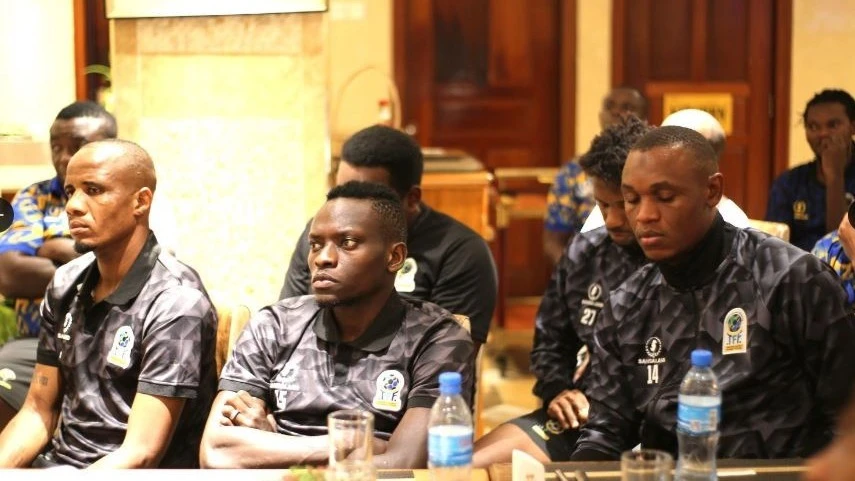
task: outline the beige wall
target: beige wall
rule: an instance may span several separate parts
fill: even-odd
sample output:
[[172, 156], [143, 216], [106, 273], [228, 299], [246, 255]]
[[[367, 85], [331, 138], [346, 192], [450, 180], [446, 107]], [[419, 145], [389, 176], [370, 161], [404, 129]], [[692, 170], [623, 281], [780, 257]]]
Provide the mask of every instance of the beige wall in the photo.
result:
[[34, 139], [47, 140], [49, 128], [59, 109], [75, 100], [73, 22], [72, 0], [0, 0], [0, 85], [0, 130], [27, 131]]
[[598, 115], [603, 98], [611, 87], [611, 10], [612, 2], [604, 0], [581, 0], [577, 2], [576, 95], [576, 154], [581, 154], [587, 151], [591, 141], [600, 131]]
[[327, 15], [318, 13], [247, 16], [113, 20], [111, 47], [113, 85], [116, 96], [116, 114], [124, 137], [138, 142], [152, 154], [158, 171], [158, 191], [167, 193], [179, 223], [179, 257], [199, 271], [215, 302], [245, 303], [256, 309], [276, 300], [294, 244], [308, 217], [318, 209], [325, 191], [326, 108], [328, 93]]
[[794, 0], [793, 48], [791, 82], [790, 155], [789, 161], [791, 165], [801, 164], [814, 156], [805, 140], [801, 117], [806, 102], [817, 92], [825, 88], [842, 88], [855, 96], [855, 61], [853, 61], [853, 46], [855, 46], [855, 0]]
[[334, 148], [356, 131], [377, 122], [379, 99], [393, 99], [391, 92], [393, 54], [392, 43], [392, 0], [330, 0], [330, 73], [331, 129]]

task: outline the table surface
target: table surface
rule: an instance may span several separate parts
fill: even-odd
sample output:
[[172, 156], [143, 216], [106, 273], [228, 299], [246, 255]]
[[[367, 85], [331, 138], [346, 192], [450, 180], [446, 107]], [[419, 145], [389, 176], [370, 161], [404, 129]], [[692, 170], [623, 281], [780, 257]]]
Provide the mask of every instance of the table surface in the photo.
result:
[[[718, 461], [718, 475], [720, 480], [727, 481], [799, 481], [805, 468], [801, 459], [776, 460], [746, 460], [731, 459]], [[557, 478], [555, 471], [559, 469], [572, 481], [575, 479], [574, 474], [576, 470], [584, 471], [590, 480], [621, 480], [619, 461], [609, 462], [575, 462], [547, 463], [545, 477], [547, 481], [553, 480]], [[512, 477], [511, 463], [494, 465], [489, 468], [489, 481], [511, 481]]]
[[[89, 481], [102, 479], [113, 481], [150, 481], [155, 478], [157, 481], [186, 480], [193, 478], [206, 480], [239, 481], [302, 481], [299, 472], [292, 472], [288, 470], [274, 469], [251, 470], [247, 469], [227, 470], [123, 470], [120, 476], [116, 476], [116, 471], [95, 471], [77, 470], [70, 468], [58, 468], [49, 470], [24, 469], [16, 470], [0, 470], [0, 481], [24, 481], [35, 480], [44, 481], [60, 473], [62, 481], [82, 479]], [[377, 481], [430, 481], [428, 469], [408, 470], [380, 470], [377, 474]], [[471, 481], [489, 481], [487, 470], [483, 469], [472, 469]]]

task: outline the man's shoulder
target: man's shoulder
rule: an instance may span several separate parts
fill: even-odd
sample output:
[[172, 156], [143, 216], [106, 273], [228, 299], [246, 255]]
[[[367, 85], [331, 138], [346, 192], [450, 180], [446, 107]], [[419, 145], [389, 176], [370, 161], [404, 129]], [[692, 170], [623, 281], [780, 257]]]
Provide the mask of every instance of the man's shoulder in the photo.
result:
[[604, 225], [594, 229], [580, 233], [574, 236], [568, 247], [568, 252], [589, 253], [593, 253], [599, 250], [607, 249], [613, 244]]
[[781, 239], [757, 230], [749, 228], [750, 229], [738, 229], [734, 241], [734, 250], [736, 261], [755, 270], [761, 278], [768, 278], [775, 274], [790, 272], [795, 269], [802, 269], [807, 268], [813, 271], [819, 271], [823, 269], [823, 262], [815, 256]]
[[52, 178], [36, 182], [25, 187], [18, 191], [17, 195], [20, 196], [25, 195], [30, 196], [49, 195], [52, 191], [52, 183], [57, 182], [56, 178]]
[[261, 316], [273, 319], [278, 323], [283, 325], [287, 324], [290, 326], [311, 320], [320, 309], [315, 299], [315, 295], [307, 295], [285, 298], [264, 308], [260, 312]]
[[[471, 228], [463, 223], [447, 214], [429, 207], [425, 217], [414, 230], [412, 238], [417, 240], [424, 237], [433, 239], [440, 238], [447, 247], [461, 243], [487, 246], [485, 240], [476, 232]], [[418, 245], [422, 243], [418, 242], [408, 242], [408, 246], [412, 244]], [[425, 244], [435, 248], [434, 242]]]
[[54, 275], [52, 282], [55, 290], [64, 290], [71, 287], [76, 284], [76, 280], [95, 262], [95, 256], [93, 252], [88, 252], [58, 267]]
[[401, 299], [404, 303], [406, 308], [404, 322], [405, 328], [409, 331], [421, 335], [435, 329], [443, 327], [447, 325], [452, 333], [456, 333], [462, 338], [471, 339], [471, 326], [469, 326], [469, 317], [458, 313], [453, 313], [442, 307], [432, 302], [402, 297]]
[[809, 161], [809, 162], [793, 167], [780, 174], [774, 182], [777, 185], [781, 185], [800, 184], [812, 179], [816, 168], [816, 161]]

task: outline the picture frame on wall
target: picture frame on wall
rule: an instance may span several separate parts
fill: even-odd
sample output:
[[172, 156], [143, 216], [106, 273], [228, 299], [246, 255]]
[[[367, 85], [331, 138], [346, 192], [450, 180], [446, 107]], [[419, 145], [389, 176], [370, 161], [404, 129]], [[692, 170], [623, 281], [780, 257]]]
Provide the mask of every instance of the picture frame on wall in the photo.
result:
[[136, 18], [171, 17], [206, 16], [271, 14], [283, 13], [324, 12], [328, 10], [328, 0], [244, 0], [240, 1], [228, 0], [148, 0], [144, 1], [134, 0], [106, 0], [107, 11], [106, 16], [111, 19]]

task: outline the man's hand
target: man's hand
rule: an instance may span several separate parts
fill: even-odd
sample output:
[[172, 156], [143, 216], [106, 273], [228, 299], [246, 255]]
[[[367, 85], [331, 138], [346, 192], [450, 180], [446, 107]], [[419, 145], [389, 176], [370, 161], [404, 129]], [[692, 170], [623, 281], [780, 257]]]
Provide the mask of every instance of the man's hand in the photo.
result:
[[827, 183], [832, 179], [842, 179], [850, 158], [851, 138], [847, 136], [832, 136], [823, 140], [820, 145], [820, 154], [822, 170]]
[[550, 417], [558, 421], [564, 429], [577, 428], [588, 420], [589, 404], [584, 394], [581, 391], [575, 390], [565, 390], [558, 394], [550, 403], [547, 411]]
[[37, 256], [49, 259], [62, 265], [74, 259], [80, 255], [74, 248], [74, 242], [71, 238], [59, 237], [46, 240], [37, 252]]
[[849, 217], [847, 213], [843, 218], [838, 227], [838, 234], [841, 245], [848, 258], [852, 261], [855, 260], [855, 230], [849, 221]]
[[276, 432], [275, 425], [275, 421], [272, 414], [268, 412], [266, 404], [263, 400], [254, 397], [245, 391], [238, 391], [234, 396], [226, 400], [221, 412], [220, 424], [226, 426], [239, 426], [272, 432]]

